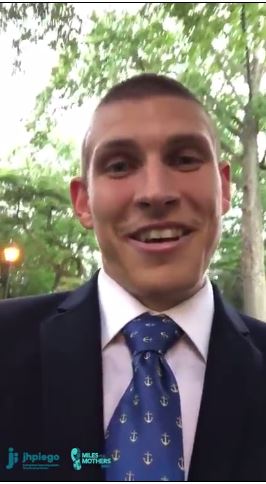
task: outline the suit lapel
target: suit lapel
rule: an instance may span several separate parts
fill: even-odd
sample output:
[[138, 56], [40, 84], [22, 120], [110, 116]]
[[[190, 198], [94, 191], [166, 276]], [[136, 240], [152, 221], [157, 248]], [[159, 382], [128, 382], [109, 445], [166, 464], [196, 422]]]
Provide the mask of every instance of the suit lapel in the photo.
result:
[[252, 346], [247, 328], [235, 310], [229, 306], [225, 306], [217, 290], [214, 286], [215, 312], [213, 326], [210, 341], [207, 365], [200, 412], [189, 474], [189, 481], [203, 480], [208, 481], [224, 481], [231, 480], [239, 451], [246, 421], [249, 417], [250, 405], [250, 396], [255, 394], [258, 383], [258, 376], [261, 372], [262, 364], [260, 352]]
[[103, 449], [103, 409], [102, 386], [101, 347], [100, 322], [97, 287], [97, 273], [91, 281], [72, 293], [58, 309], [58, 314], [42, 324], [41, 333], [41, 345], [43, 372], [44, 418], [45, 445], [49, 451], [54, 450], [63, 453], [67, 475], [72, 471], [76, 479], [82, 480], [82, 473], [87, 480], [102, 480], [100, 466], [85, 465], [81, 472], [73, 471], [73, 467], [70, 457], [70, 452], [73, 447], [77, 447], [84, 451], [101, 453]]

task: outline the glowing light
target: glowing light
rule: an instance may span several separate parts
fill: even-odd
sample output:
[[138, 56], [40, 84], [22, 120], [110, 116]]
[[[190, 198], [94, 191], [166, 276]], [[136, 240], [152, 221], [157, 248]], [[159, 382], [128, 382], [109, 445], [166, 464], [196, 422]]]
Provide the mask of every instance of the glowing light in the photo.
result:
[[12, 246], [8, 246], [10, 247], [6, 247], [3, 249], [4, 261], [6, 262], [13, 263], [17, 261], [19, 259], [20, 255], [20, 250], [18, 247]]

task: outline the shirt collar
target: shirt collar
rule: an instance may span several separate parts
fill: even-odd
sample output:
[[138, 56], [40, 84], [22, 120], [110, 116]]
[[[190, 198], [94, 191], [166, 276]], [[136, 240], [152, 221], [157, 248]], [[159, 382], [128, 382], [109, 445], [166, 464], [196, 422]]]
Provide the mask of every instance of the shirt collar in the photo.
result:
[[[98, 290], [101, 321], [102, 341], [102, 350], [116, 336], [127, 323], [144, 312], [149, 312], [153, 314], [158, 314], [145, 306], [130, 294], [107, 274], [102, 267], [99, 273], [98, 280]], [[206, 276], [205, 283], [203, 287], [193, 296], [174, 307], [162, 312], [174, 320], [184, 331], [187, 336], [193, 343], [196, 347], [206, 362], [207, 358], [210, 334], [214, 312], [214, 300], [212, 286], [208, 277]]]

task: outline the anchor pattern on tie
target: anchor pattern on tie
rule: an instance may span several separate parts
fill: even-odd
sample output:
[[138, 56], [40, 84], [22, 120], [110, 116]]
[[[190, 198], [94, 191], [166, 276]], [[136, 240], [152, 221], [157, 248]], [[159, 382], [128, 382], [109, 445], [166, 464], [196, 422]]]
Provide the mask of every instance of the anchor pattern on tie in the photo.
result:
[[155, 316], [145, 313], [126, 325], [123, 332], [132, 356], [133, 378], [121, 399], [113, 415], [107, 430], [105, 454], [112, 458], [112, 463], [106, 470], [106, 477], [108, 481], [184, 481], [184, 464], [181, 409], [178, 387], [175, 377], [164, 356], [168, 349], [179, 340], [183, 333], [179, 326], [165, 315]]

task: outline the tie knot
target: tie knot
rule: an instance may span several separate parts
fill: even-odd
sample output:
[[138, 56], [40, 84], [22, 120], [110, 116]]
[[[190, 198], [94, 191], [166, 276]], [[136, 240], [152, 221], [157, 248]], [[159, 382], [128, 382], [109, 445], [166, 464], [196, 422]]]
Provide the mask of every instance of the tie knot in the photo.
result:
[[154, 351], [163, 354], [165, 354], [170, 347], [182, 336], [183, 332], [181, 328], [171, 319], [164, 315], [150, 315], [149, 313], [145, 313], [131, 321], [124, 327], [123, 332], [128, 346], [133, 356], [142, 351]]

